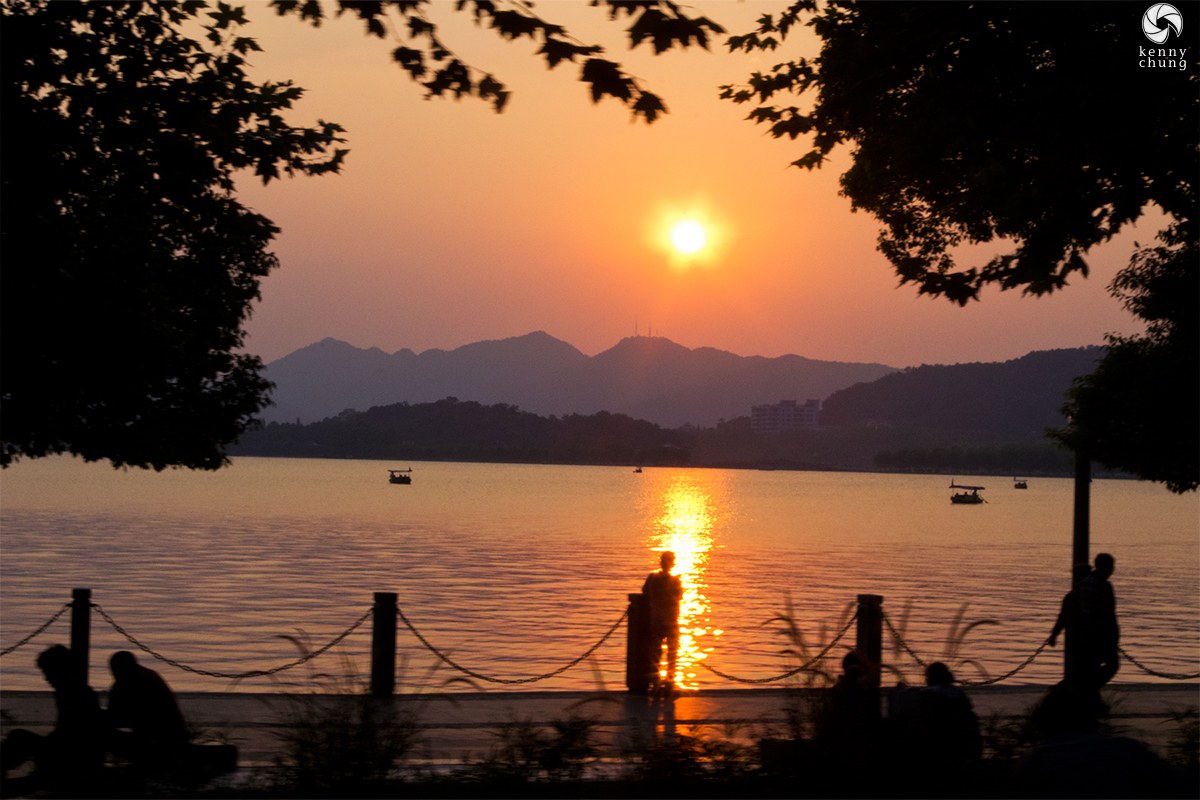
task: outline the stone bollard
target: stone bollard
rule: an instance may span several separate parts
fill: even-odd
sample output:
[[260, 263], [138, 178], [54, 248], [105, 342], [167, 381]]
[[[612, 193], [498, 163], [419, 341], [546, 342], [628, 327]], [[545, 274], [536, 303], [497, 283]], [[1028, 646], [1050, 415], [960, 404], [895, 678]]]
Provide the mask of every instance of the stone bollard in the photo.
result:
[[858, 606], [856, 649], [864, 655], [871, 665], [873, 684], [870, 690], [875, 698], [870, 707], [876, 717], [882, 717], [882, 695], [879, 690], [881, 681], [883, 615], [882, 608], [883, 597], [878, 595], [861, 594], [857, 596]]
[[372, 638], [370, 692], [373, 697], [389, 697], [394, 694], [395, 682], [397, 607], [397, 593], [377, 592], [374, 595], [374, 608]]
[[70, 638], [70, 650], [84, 683], [89, 683], [90, 661], [90, 630], [91, 608], [91, 589], [77, 588], [72, 591], [72, 604]]
[[882, 628], [883, 624], [882, 611], [883, 596], [867, 594], [858, 594], [857, 640], [856, 649], [869, 659], [877, 671], [880, 667], [882, 662]]
[[628, 597], [629, 603], [627, 622], [627, 640], [626, 685], [629, 692], [635, 694], [647, 694], [657, 667], [659, 653], [652, 651], [651, 642], [648, 598], [640, 593], [630, 593]]

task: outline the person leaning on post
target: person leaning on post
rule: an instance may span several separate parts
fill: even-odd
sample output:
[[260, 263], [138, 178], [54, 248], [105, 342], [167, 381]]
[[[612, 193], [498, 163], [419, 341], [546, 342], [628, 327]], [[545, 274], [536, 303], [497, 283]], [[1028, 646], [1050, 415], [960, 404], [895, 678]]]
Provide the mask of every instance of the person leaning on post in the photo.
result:
[[1099, 553], [1094, 560], [1094, 569], [1078, 586], [1079, 601], [1078, 620], [1083, 635], [1080, 650], [1082, 664], [1081, 679], [1086, 688], [1097, 692], [1113, 678], [1119, 667], [1119, 634], [1114, 591], [1109, 579], [1115, 570], [1115, 559], [1109, 553]]
[[[670, 551], [663, 551], [660, 556], [661, 570], [652, 573], [646, 578], [642, 590], [648, 601], [650, 634], [654, 671], [652, 682], [654, 686], [669, 688], [673, 686], [675, 675], [680, 634], [679, 625], [679, 615], [683, 592], [681, 578], [670, 573], [675, 563], [675, 554]], [[668, 667], [665, 680], [660, 678], [661, 649], [664, 639], [667, 644]]]
[[1076, 563], [1073, 568], [1073, 587], [1063, 598], [1059, 613], [1048, 640], [1049, 647], [1055, 647], [1060, 633], [1064, 634], [1064, 679], [1070, 681], [1079, 680], [1080, 658], [1079, 650], [1084, 634], [1081, 630], [1080, 614], [1079, 585], [1091, 572], [1091, 567], [1086, 563]]

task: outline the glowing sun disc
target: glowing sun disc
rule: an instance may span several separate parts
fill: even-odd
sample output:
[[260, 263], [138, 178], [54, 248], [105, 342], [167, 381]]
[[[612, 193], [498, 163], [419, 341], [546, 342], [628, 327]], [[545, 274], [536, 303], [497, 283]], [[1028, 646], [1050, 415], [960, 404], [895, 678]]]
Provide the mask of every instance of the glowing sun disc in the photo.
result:
[[696, 253], [706, 244], [707, 238], [705, 230], [699, 223], [692, 221], [684, 221], [676, 224], [671, 231], [671, 239], [673, 247], [682, 254], [689, 255]]

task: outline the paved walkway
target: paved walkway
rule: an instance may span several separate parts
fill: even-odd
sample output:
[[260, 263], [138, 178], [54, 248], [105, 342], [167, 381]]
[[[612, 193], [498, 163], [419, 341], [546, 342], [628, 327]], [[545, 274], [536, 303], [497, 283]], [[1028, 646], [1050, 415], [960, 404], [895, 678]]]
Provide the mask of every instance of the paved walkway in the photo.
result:
[[[526, 721], [546, 727], [575, 713], [596, 719], [602, 742], [617, 742], [672, 726], [685, 732], [692, 726], [706, 726], [710, 734], [748, 739], [786, 732], [786, 710], [800, 695], [791, 689], [712, 689], [688, 693], [671, 700], [651, 700], [621, 692], [496, 692], [401, 695], [384, 702], [415, 714], [426, 735], [416, 757], [434, 763], [459, 763], [464, 756], [482, 756], [496, 740], [494, 733], [505, 722]], [[182, 692], [177, 695], [189, 724], [238, 746], [241, 766], [269, 765], [281, 747], [277, 734], [288, 727], [305, 695]], [[1107, 688], [1104, 695], [1112, 710], [1111, 722], [1123, 733], [1146, 742], [1160, 751], [1176, 729], [1169, 716], [1172, 711], [1200, 707], [1200, 683], [1172, 684], [1120, 684]], [[52, 692], [4, 691], [0, 693], [0, 734], [18, 726], [44, 733], [53, 727], [55, 712]], [[1046, 687], [1018, 685], [968, 688], [981, 722], [994, 715], [1003, 718], [1022, 715], [1044, 694]], [[321, 696], [325, 702], [349, 702], [346, 696]]]

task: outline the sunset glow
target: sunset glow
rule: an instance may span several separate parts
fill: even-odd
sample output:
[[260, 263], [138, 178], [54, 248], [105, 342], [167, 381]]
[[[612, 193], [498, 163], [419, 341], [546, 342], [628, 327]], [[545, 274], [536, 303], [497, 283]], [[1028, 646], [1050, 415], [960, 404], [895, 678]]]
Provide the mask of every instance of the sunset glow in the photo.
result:
[[[329, 20], [319, 29], [275, 14], [266, 4], [251, 4], [247, 32], [264, 49], [251, 59], [255, 80], [291, 80], [306, 90], [293, 115], [296, 125], [331, 119], [348, 129], [350, 153], [341, 174], [263, 184], [248, 170], [238, 185], [238, 198], [282, 228], [272, 246], [282, 265], [262, 282], [262, 295], [247, 326], [249, 351], [269, 362], [327, 337], [382, 351], [446, 349], [543, 330], [592, 356], [613, 346], [638, 317], [678, 344], [772, 357], [782, 355], [902, 366], [1014, 359], [1032, 350], [1100, 344], [1106, 331], [1130, 332], [1129, 316], [1105, 289], [1132, 251], [1134, 238], [1150, 239], [1159, 222], [1154, 217], [1087, 256], [1092, 278], [1038, 299], [997, 291], [964, 308], [919, 297], [911, 285], [899, 288], [894, 270], [877, 250], [879, 223], [840, 196], [839, 178], [851, 162], [843, 147], [819, 170], [788, 169], [809, 143], [774, 139], [745, 119], [745, 109], [719, 99], [714, 87], [741, 80], [760, 67], [749, 54], [694, 48], [656, 55], [645, 47], [630, 51], [624, 29], [584, 2], [547, 4], [548, 19], [601, 46], [667, 102], [670, 112], [652, 125], [630, 124], [628, 112], [612, 100], [594, 106], [573, 72], [547, 71], [542, 60], [454, 13], [454, 4], [430, 4], [429, 12], [468, 60], [488, 65], [514, 92], [503, 115], [476, 101], [425, 100], [425, 91], [390, 59], [391, 45], [365, 36], [353, 14]], [[787, 9], [787, 2], [700, 2], [696, 8], [732, 33], [754, 29], [759, 16]], [[820, 42], [805, 28], [789, 37], [790, 57], [816, 57]]]
[[[676, 557], [675, 572], [681, 579], [684, 590], [679, 619], [680, 636], [676, 673], [672, 678], [676, 686], [682, 689], [696, 689], [698, 664], [713, 648], [701, 642], [700, 637], [711, 635], [717, 638], [723, 631], [713, 629], [710, 620], [711, 605], [705, 594], [709, 553], [712, 549], [715, 512], [711, 489], [687, 473], [676, 471], [659, 491], [657, 501], [661, 507], [650, 542], [651, 549], [656, 552], [667, 550], [674, 552]], [[660, 670], [660, 677], [668, 678], [665, 667]]]

